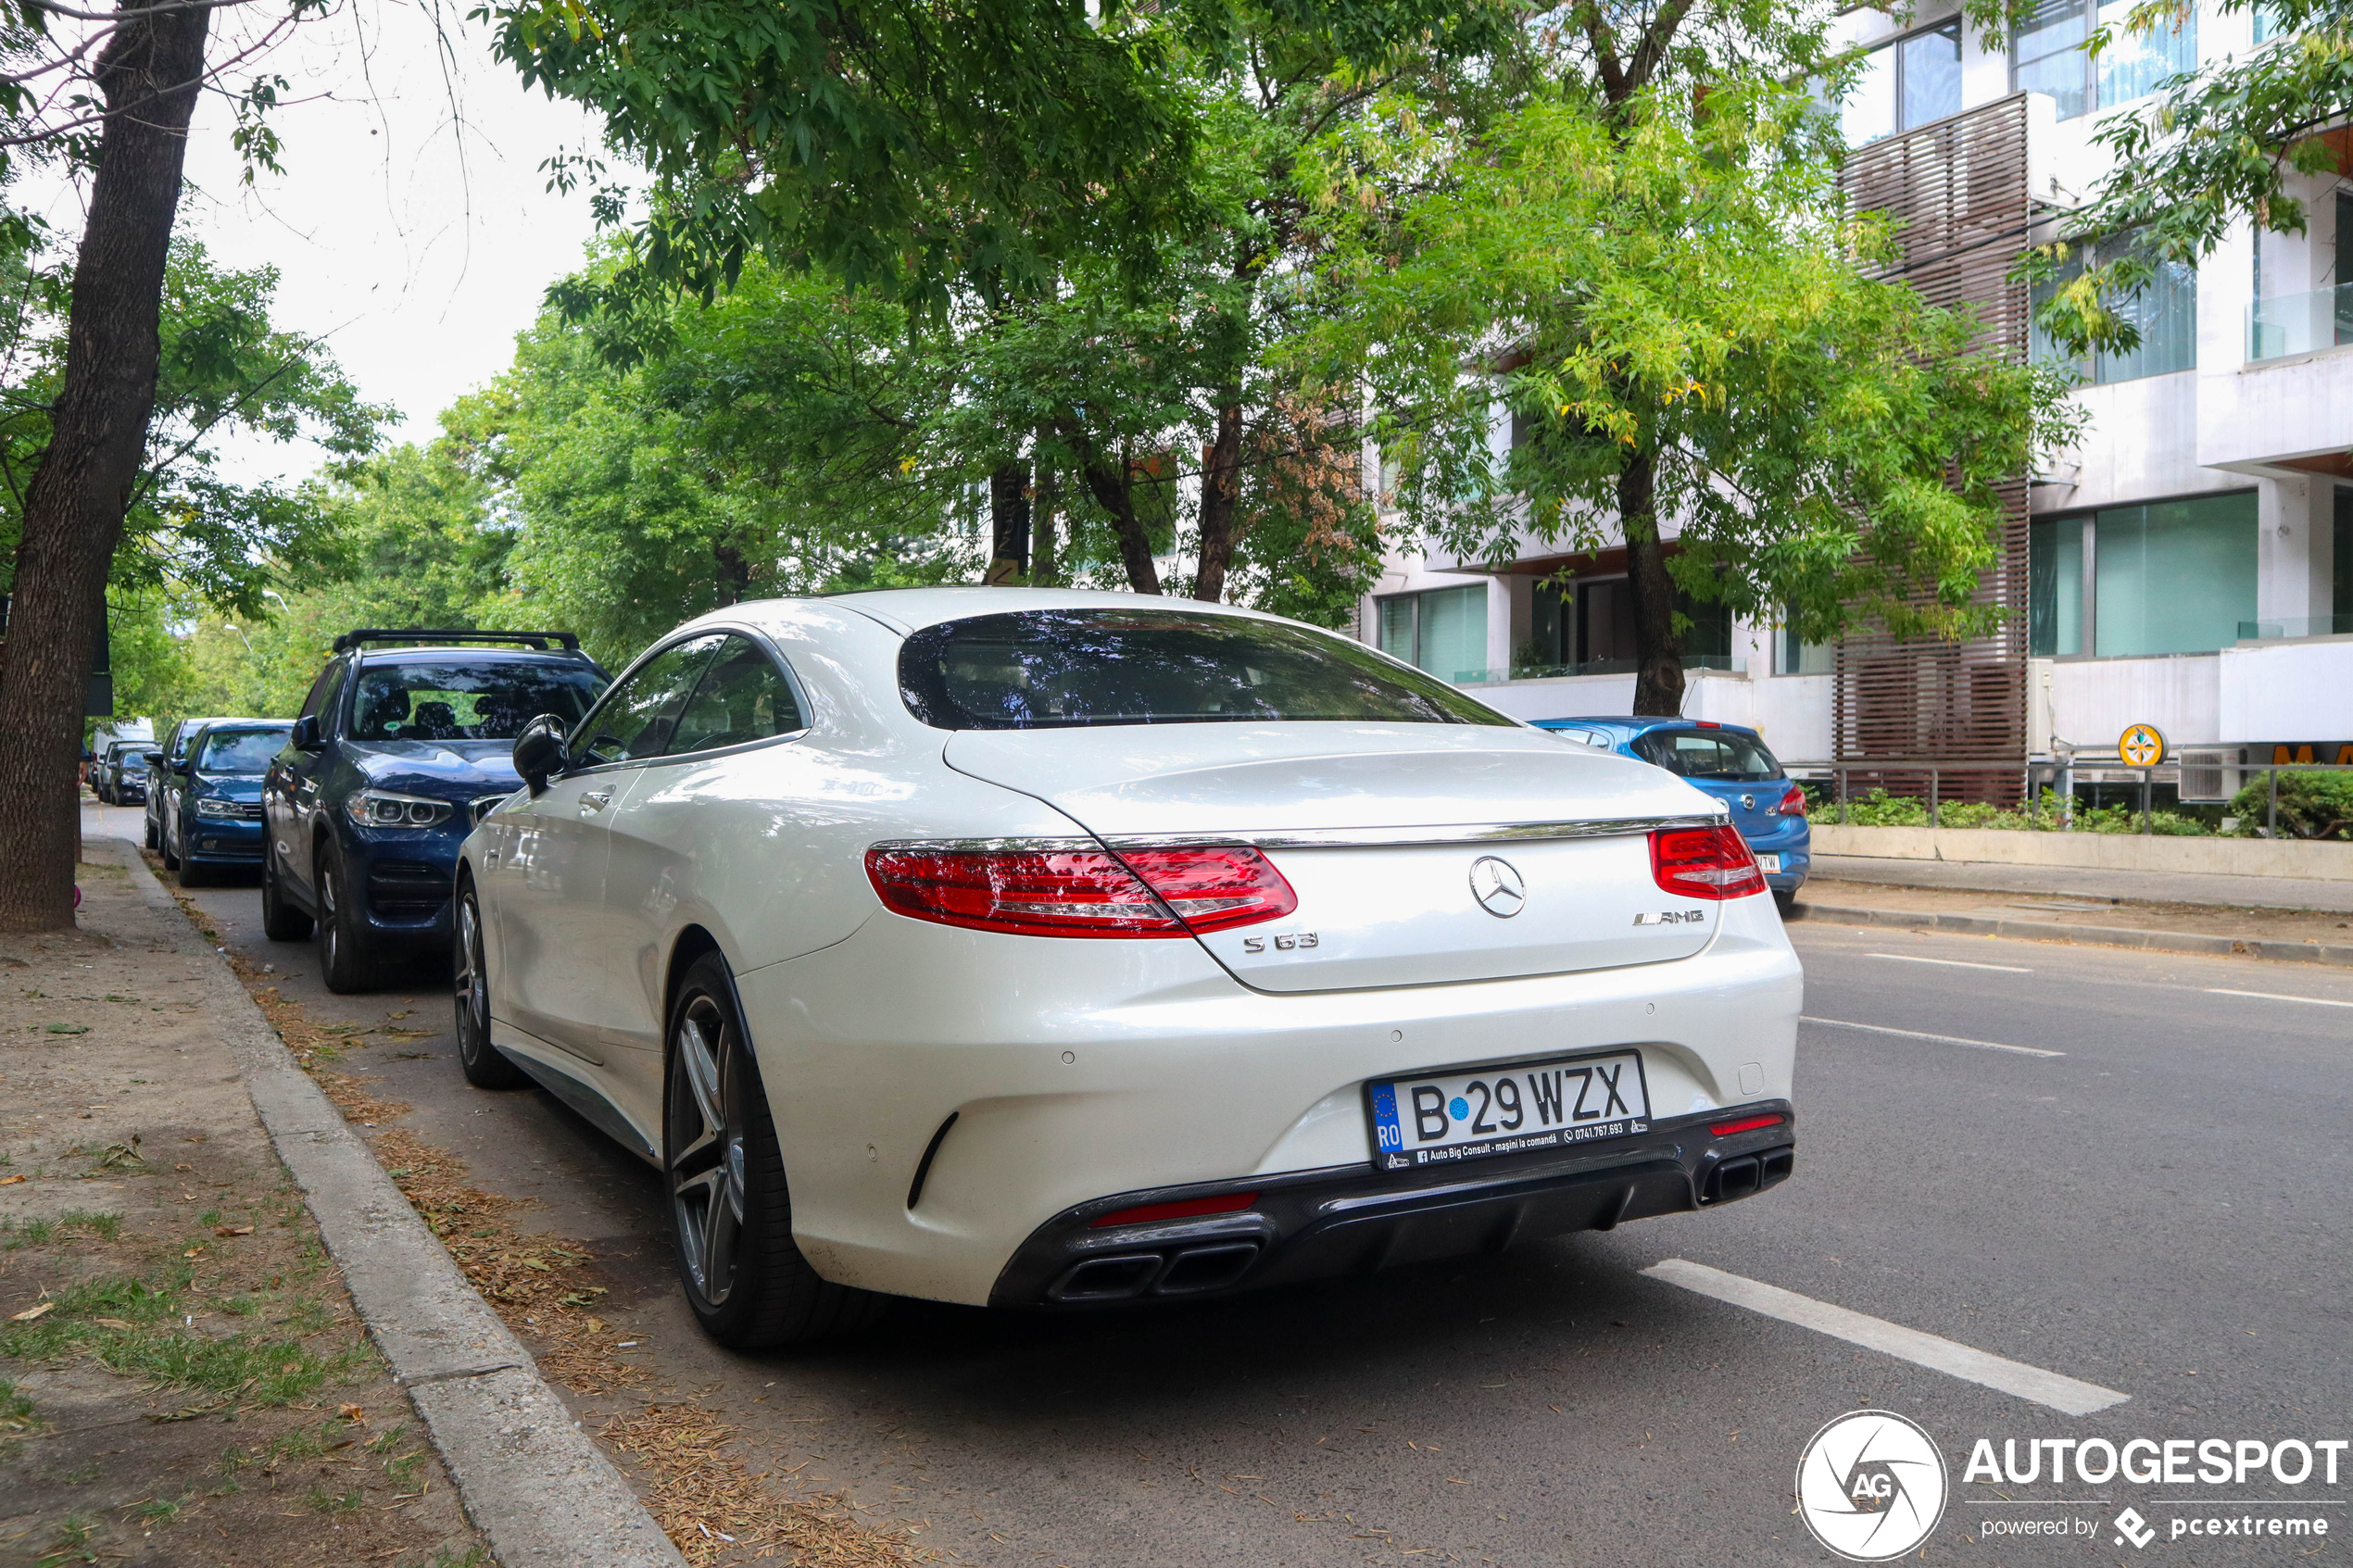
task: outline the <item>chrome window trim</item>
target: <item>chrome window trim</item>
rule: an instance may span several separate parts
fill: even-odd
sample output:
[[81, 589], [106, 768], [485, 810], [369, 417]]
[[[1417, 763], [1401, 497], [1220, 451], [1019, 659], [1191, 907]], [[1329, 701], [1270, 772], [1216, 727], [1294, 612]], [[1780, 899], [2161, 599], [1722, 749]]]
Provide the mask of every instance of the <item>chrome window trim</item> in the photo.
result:
[[693, 631], [663, 638], [642, 652], [617, 674], [567, 737], [567, 746], [588, 728], [610, 695], [643, 664], [671, 647], [700, 636], [715, 634], [743, 635], [766, 655], [792, 693], [805, 723], [799, 729], [724, 747], [639, 758], [635, 757], [571, 768], [560, 776], [569, 779], [628, 769], [722, 758], [761, 747], [801, 741], [815, 728], [806, 686], [773, 639], [758, 628], [736, 622], [698, 624]]
[[1209, 834], [887, 840], [871, 845], [872, 851], [963, 853], [1021, 852], [1057, 853], [1108, 848], [1114, 851], [1246, 846], [1262, 849], [1432, 846], [1631, 836], [1667, 829], [1728, 826], [1730, 811], [1712, 815], [1691, 814], [1628, 819], [1441, 826], [1403, 826], [1324, 830], [1264, 831]]

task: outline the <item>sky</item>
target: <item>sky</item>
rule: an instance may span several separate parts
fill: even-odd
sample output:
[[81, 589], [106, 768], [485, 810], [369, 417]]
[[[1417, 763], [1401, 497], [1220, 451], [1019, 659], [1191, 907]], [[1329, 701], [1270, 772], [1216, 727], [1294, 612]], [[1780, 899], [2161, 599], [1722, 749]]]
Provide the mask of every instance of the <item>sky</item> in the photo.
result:
[[[242, 187], [226, 102], [208, 94], [193, 127], [179, 233], [202, 240], [220, 265], [239, 269], [271, 263], [283, 274], [272, 315], [280, 328], [320, 335], [369, 401], [394, 403], [405, 417], [391, 439], [431, 440], [439, 410], [509, 366], [515, 334], [535, 318], [546, 284], [579, 265], [594, 227], [584, 191], [564, 196], [547, 191], [540, 163], [558, 150], [594, 150], [597, 122], [582, 109], [551, 102], [490, 56], [486, 31], [462, 20], [472, 0], [346, 0], [329, 17], [304, 24], [267, 62], [288, 83], [276, 116], [285, 174]], [[300, 479], [319, 465], [316, 448], [238, 441], [222, 445], [227, 470], [238, 480]], [[50, 202], [49, 217], [69, 236], [82, 227], [78, 194], [62, 190]]]

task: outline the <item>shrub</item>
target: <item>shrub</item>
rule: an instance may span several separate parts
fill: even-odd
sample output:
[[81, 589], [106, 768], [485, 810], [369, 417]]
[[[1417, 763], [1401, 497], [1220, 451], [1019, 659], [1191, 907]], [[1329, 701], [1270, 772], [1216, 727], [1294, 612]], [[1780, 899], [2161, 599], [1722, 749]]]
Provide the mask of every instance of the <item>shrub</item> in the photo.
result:
[[[2284, 838], [2353, 840], [2353, 772], [2282, 772], [2278, 776], [2277, 834]], [[2269, 775], [2248, 773], [2248, 782], [2233, 797], [2227, 810], [2240, 819], [2239, 836], [2260, 836], [2264, 831], [2269, 805]]]

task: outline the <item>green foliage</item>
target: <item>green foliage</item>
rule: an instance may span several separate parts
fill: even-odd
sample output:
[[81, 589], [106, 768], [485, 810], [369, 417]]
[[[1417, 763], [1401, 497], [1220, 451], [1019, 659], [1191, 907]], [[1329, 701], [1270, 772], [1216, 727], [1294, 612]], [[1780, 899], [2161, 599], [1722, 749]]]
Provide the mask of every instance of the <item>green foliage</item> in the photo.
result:
[[[1941, 828], [2048, 832], [2065, 831], [2066, 801], [2056, 793], [2045, 788], [2032, 813], [2022, 808], [2006, 808], [1984, 802], [1944, 801], [1938, 806], [1938, 824]], [[1871, 827], [1928, 827], [1928, 803], [1921, 797], [1894, 796], [1876, 786], [1865, 794], [1848, 798], [1845, 825]], [[2110, 834], [2138, 834], [2143, 827], [2139, 809], [2126, 805], [2094, 807], [2077, 803], [2072, 831]], [[2150, 814], [2148, 829], [2153, 835], [2209, 836], [2215, 830], [2202, 819], [2175, 810], [2157, 809]], [[1818, 784], [1806, 785], [1811, 814], [1818, 822], [1834, 823], [1838, 816], [1834, 791]]]
[[[2068, 351], [2128, 351], [2138, 344], [2138, 330], [2122, 305], [2150, 282], [2158, 260], [2196, 265], [2245, 218], [2277, 232], [2304, 233], [2309, 216], [2289, 182], [2342, 173], [2330, 144], [2314, 134], [2353, 112], [2353, 7], [2344, 0], [2219, 0], [2208, 16], [2264, 13], [2272, 36], [2263, 44], [2171, 81], [2150, 105], [2104, 119], [2092, 138], [2113, 157], [2112, 170], [2070, 220], [2070, 242], [2032, 250], [2020, 259], [2020, 276], [2038, 282], [2059, 275], [2080, 249], [2078, 240], [2133, 232], [2140, 241], [2136, 253], [2074, 272], [2036, 314], [2039, 326]], [[2101, 27], [2092, 43], [2096, 49], [2125, 33], [2145, 33], [2181, 24], [2180, 0], [2141, 0], [2120, 22]]]
[[[1806, 641], [1831, 641], [1859, 621], [1907, 636], [1972, 634], [1999, 612], [1975, 602], [1979, 571], [1994, 559], [1998, 486], [2069, 433], [2058, 379], [1973, 349], [1973, 323], [1866, 270], [1890, 252], [1883, 228], [1839, 220], [1818, 117], [1793, 93], [1731, 82], [1708, 94], [1704, 117], [1663, 95], [1639, 96], [1603, 114], [1572, 90], [1538, 94], [1503, 119], [1450, 183], [1403, 212], [1395, 239], [1351, 247], [1332, 269], [1353, 305], [1314, 340], [1321, 376], [1371, 378], [1391, 415], [1382, 433], [1409, 517], [1466, 558], [1508, 558], [1530, 534], [1554, 548], [1598, 549], [1657, 518], [1680, 518], [1681, 550], [1668, 564], [1684, 591], [1759, 621], [1791, 610]], [[1507, 415], [1518, 439], [1501, 458], [1495, 432]], [[1630, 501], [1626, 483], [1647, 473], [1655, 495]], [[1480, 362], [1508, 368], [1481, 378], [1461, 369]]]
[[[123, 536], [110, 571], [110, 592], [134, 603], [155, 594], [196, 597], [248, 616], [264, 608], [262, 595], [293, 564], [307, 562], [323, 552], [330, 525], [311, 494], [272, 483], [238, 483], [221, 473], [217, 442], [232, 433], [283, 444], [308, 438], [339, 462], [355, 460], [375, 446], [380, 427], [397, 416], [387, 407], [365, 403], [320, 343], [275, 326], [269, 312], [278, 282], [274, 268], [223, 271], [195, 241], [181, 241], [171, 250], [162, 303], [160, 370], [146, 456], [132, 491]], [[25, 271], [26, 303], [1, 316], [0, 376], [0, 575], [11, 581], [24, 491], [49, 442], [49, 407], [62, 383], [69, 274], [62, 267], [48, 272]]]
[[[2304, 839], [2353, 840], [2353, 771], [2280, 772], [2277, 776], [2277, 825], [2279, 836]], [[2226, 810], [2239, 819], [2238, 834], [2246, 837], [2263, 833], [2271, 809], [2271, 775], [2249, 772], [2244, 775], [2248, 781], [2232, 800]]]
[[0, 1439], [34, 1429], [38, 1424], [34, 1405], [31, 1399], [19, 1393], [12, 1381], [0, 1377]]

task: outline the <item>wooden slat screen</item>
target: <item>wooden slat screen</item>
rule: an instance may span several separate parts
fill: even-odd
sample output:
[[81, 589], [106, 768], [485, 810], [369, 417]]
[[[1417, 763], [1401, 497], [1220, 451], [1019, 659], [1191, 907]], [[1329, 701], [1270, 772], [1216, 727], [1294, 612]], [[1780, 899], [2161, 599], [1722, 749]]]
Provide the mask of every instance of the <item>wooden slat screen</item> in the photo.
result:
[[[1834, 663], [1833, 756], [1840, 761], [1931, 759], [2017, 766], [1941, 777], [1943, 798], [2015, 801], [2021, 795], [2027, 745], [2028, 490], [2023, 476], [2005, 490], [1998, 559], [1982, 574], [1977, 598], [2010, 612], [1994, 635], [1955, 642], [1896, 639], [1859, 632], [1838, 644]], [[1843, 195], [1856, 210], [1888, 212], [1899, 220], [1902, 254], [1887, 275], [1908, 282], [1934, 305], [1973, 309], [1982, 327], [1978, 345], [2023, 359], [2029, 349], [2029, 298], [2006, 276], [2026, 241], [2030, 219], [2026, 96], [2021, 94], [1856, 149], [1841, 176]], [[1855, 775], [1851, 786], [1859, 793], [1876, 783], [1902, 795], [1925, 793], [1926, 773], [1893, 769], [1883, 776]]]

